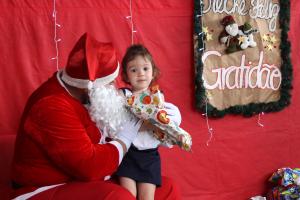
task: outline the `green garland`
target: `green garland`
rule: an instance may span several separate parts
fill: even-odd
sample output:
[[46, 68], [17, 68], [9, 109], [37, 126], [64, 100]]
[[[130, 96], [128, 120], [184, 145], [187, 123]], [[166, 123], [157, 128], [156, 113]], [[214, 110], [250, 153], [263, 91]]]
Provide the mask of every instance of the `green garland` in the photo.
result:
[[280, 7], [279, 20], [281, 31], [281, 42], [280, 46], [281, 52], [282, 63], [281, 67], [282, 79], [280, 91], [280, 98], [277, 102], [263, 103], [252, 103], [245, 105], [237, 106], [233, 106], [223, 110], [219, 110], [217, 109], [207, 102], [207, 99], [203, 82], [202, 76], [203, 68], [203, 64], [201, 58], [203, 51], [200, 47], [205, 46], [203, 38], [201, 35], [202, 31], [202, 19], [201, 15], [202, 11], [200, 1], [196, 0], [194, 2], [194, 34], [198, 36], [195, 42], [196, 46], [196, 50], [194, 50], [195, 66], [195, 86], [196, 108], [200, 111], [206, 113], [208, 117], [222, 117], [228, 113], [237, 114], [241, 114], [247, 117], [263, 112], [272, 112], [281, 110], [290, 104], [291, 96], [290, 92], [292, 88], [292, 66], [290, 56], [290, 43], [288, 39], [288, 35], [290, 18], [290, 0], [280, 0]]

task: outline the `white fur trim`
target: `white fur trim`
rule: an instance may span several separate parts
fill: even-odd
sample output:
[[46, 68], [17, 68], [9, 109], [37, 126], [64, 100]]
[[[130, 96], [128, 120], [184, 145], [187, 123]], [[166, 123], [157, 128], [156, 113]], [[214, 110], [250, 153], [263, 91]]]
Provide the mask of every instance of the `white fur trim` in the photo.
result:
[[[103, 86], [108, 84], [114, 80], [118, 76], [119, 72], [119, 62], [117, 68], [112, 74], [101, 78], [99, 78], [94, 81], [87, 80], [83, 79], [79, 79], [73, 78], [66, 73], [65, 68], [62, 72], [62, 75], [61, 79], [66, 83], [71, 86], [78, 88], [85, 89], [91, 89], [91, 85], [93, 87]], [[92, 81], [92, 85], [91, 83]]]
[[62, 74], [61, 79], [66, 83], [71, 86], [78, 88], [85, 89], [83, 88], [88, 88], [89, 82], [89, 80], [79, 79], [73, 78], [68, 75], [65, 70], [64, 68], [62, 71]]
[[123, 156], [124, 154], [122, 145], [118, 142], [116, 141], [110, 141], [109, 143], [113, 145], [118, 149], [119, 155], [119, 166], [121, 162], [123, 158]]
[[53, 185], [41, 187], [37, 189], [32, 192], [26, 193], [15, 198], [12, 200], [26, 200], [33, 196], [35, 196], [37, 194], [42, 192], [53, 188], [61, 185], [63, 185], [66, 183], [63, 183], [59, 184]]

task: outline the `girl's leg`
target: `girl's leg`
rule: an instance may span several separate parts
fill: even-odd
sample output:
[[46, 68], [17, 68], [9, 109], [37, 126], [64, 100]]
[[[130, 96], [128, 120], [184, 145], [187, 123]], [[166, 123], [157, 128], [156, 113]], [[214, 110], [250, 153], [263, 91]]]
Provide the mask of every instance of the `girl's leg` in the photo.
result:
[[132, 179], [127, 177], [120, 177], [119, 180], [121, 186], [125, 188], [135, 197], [137, 196], [137, 188], [135, 180]]
[[149, 183], [137, 183], [138, 195], [138, 200], [154, 200], [155, 191], [156, 189], [156, 185]]

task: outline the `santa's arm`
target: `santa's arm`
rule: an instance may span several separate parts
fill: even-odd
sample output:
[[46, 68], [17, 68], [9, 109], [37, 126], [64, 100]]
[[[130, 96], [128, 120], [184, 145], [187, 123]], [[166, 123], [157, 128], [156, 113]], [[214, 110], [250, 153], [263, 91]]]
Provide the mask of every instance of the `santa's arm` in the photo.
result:
[[71, 177], [75, 177], [79, 180], [95, 180], [111, 174], [116, 170], [119, 164], [119, 152], [115, 144], [99, 144], [91, 139], [101, 135], [95, 125], [91, 124], [86, 128], [82, 123], [82, 116], [66, 101], [59, 98], [48, 98], [40, 101], [33, 107], [26, 122], [25, 126], [27, 130], [31, 135], [32, 139], [40, 146], [47, 155], [52, 163]]

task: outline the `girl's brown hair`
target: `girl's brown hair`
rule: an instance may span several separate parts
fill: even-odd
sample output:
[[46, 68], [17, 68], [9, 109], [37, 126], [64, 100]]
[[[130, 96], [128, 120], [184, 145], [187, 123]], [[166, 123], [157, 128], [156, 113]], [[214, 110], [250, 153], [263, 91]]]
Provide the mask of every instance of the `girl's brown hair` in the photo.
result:
[[127, 64], [138, 56], [141, 56], [148, 59], [150, 61], [153, 68], [153, 78], [152, 83], [157, 79], [160, 73], [160, 71], [156, 65], [151, 54], [147, 48], [140, 44], [135, 44], [133, 45], [132, 45], [128, 48], [127, 49], [125, 55], [122, 60], [122, 77], [125, 82], [128, 83], [128, 77], [126, 72], [127, 66]]

